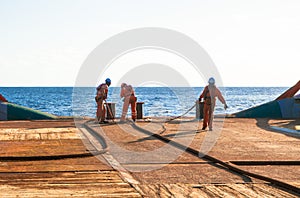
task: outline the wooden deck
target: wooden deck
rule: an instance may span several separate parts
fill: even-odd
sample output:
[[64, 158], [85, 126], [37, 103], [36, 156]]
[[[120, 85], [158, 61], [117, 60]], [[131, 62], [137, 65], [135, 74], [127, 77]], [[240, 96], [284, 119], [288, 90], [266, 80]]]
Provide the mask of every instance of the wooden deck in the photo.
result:
[[[118, 150], [110, 151], [114, 157], [120, 161], [121, 165], [131, 171], [131, 174], [140, 182], [139, 186], [145, 194], [151, 197], [261, 197], [298, 197], [298, 195], [291, 194], [267, 182], [237, 174], [190, 154], [184, 152], [180, 154], [172, 161], [168, 161], [171, 155], [178, 151], [166, 147], [166, 143], [162, 142], [151, 136], [140, 133], [128, 125], [120, 125], [117, 131], [114, 125], [103, 126], [101, 131], [115, 144], [128, 151], [135, 151], [129, 154], [125, 160], [124, 154]], [[270, 130], [270, 126], [279, 122], [281, 120], [249, 119], [226, 119], [223, 127], [219, 119], [215, 119], [215, 128], [221, 127], [222, 129], [213, 148], [208, 154], [227, 162], [239, 160], [244, 161], [300, 161], [300, 138], [280, 133]], [[199, 150], [201, 145], [207, 134], [212, 132], [197, 130], [202, 127], [197, 121], [187, 122], [181, 122], [176, 121], [166, 125], [166, 130], [161, 135], [179, 142], [186, 142], [186, 139], [192, 137], [189, 147]], [[276, 166], [272, 165], [267, 165], [263, 166], [241, 166], [240, 168], [280, 180], [299, 187], [300, 171], [300, 165], [280, 165]], [[161, 128], [160, 124], [139, 122], [138, 125], [157, 133], [161, 133]], [[136, 152], [145, 153], [155, 151], [152, 155], [142, 158]], [[295, 123], [299, 124], [299, 120], [285, 120], [284, 122]], [[158, 149], [165, 148], [160, 152]]]
[[[89, 153], [83, 143], [79, 132], [71, 121], [51, 121], [31, 122], [28, 121], [24, 122], [0, 122], [0, 197], [141, 197], [132, 186], [123, 180], [118, 172], [97, 158], [102, 156], [81, 156]], [[67, 156], [60, 159], [51, 159], [51, 156]], [[47, 160], [39, 159], [46, 156], [50, 158]], [[75, 156], [68, 159], [68, 155]], [[30, 156], [30, 160], [25, 159]]]
[[[94, 156], [90, 154], [87, 148], [91, 149], [94, 145], [88, 145], [89, 141], [74, 125], [73, 120], [61, 120], [57, 121], [36, 121], [0, 122], [0, 197], [158, 197], [297, 197], [299, 196], [264, 181], [237, 174], [211, 162], [182, 151], [177, 157], [170, 161], [167, 161], [173, 153], [179, 150], [167, 148], [166, 144], [148, 135], [142, 134], [129, 124], [100, 126], [92, 122], [88, 126], [108, 141], [108, 152]], [[270, 129], [271, 125], [292, 127], [300, 124], [298, 120], [232, 119], [225, 119], [224, 125], [216, 118], [215, 127], [221, 127], [222, 131], [219, 135], [214, 146], [208, 154], [227, 162], [244, 161], [248, 162], [259, 161], [300, 161], [300, 140], [298, 136], [279, 133]], [[209, 132], [194, 129], [200, 125], [197, 121], [180, 122], [175, 121], [166, 125], [166, 130], [161, 135], [179, 142], [185, 142], [186, 138], [192, 137], [189, 147], [199, 150], [201, 144]], [[299, 187], [300, 171], [300, 165], [244, 165], [239, 167], [249, 171], [277, 179]], [[161, 126], [156, 123], [138, 122], [138, 125], [159, 134]], [[143, 154], [151, 151], [155, 151], [150, 157]], [[159, 148], [164, 148], [160, 152], [156, 152]], [[117, 150], [121, 148], [128, 152]]]

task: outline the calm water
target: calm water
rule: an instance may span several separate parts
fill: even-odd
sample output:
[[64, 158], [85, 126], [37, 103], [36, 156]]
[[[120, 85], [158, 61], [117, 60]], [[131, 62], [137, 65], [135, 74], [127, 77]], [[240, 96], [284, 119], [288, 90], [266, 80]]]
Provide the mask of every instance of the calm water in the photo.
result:
[[[94, 100], [95, 92], [95, 88], [81, 88], [61, 87], [21, 87], [19, 88], [5, 87], [0, 89], [0, 93], [4, 96], [11, 102], [60, 116], [73, 116], [71, 115], [95, 117], [96, 105]], [[198, 87], [192, 88], [185, 88], [145, 87], [141, 87], [135, 89], [138, 100], [144, 102], [144, 116], [167, 116], [180, 115], [192, 106], [193, 106], [195, 101], [199, 96], [203, 88]], [[273, 100], [286, 90], [289, 88], [283, 87], [229, 87], [220, 89], [227, 102], [229, 108], [226, 113], [231, 113], [236, 112]], [[120, 88], [109, 88], [109, 97], [107, 101], [116, 103], [116, 112], [117, 116], [120, 116], [122, 107], [122, 102], [119, 96]], [[221, 103], [218, 103], [216, 109], [216, 113], [225, 113], [225, 112]], [[188, 114], [188, 116], [195, 116], [195, 109]]]

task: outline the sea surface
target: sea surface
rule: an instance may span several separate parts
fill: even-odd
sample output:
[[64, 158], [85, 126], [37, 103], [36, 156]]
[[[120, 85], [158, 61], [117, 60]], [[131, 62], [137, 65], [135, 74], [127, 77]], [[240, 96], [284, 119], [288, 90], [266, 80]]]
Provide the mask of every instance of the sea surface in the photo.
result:
[[[0, 87], [0, 93], [10, 101], [10, 102], [60, 116], [78, 116], [95, 117], [96, 105], [94, 99], [96, 91], [95, 88], [89, 87], [82, 87], [78, 88], [68, 87]], [[144, 102], [143, 108], [144, 116], [149, 116], [153, 117], [158, 116], [175, 116], [180, 115], [194, 105], [204, 87], [195, 87], [191, 88], [179, 87], [139, 87], [135, 89], [138, 102]], [[215, 114], [234, 113], [273, 100], [287, 90], [287, 87], [222, 87], [220, 89], [229, 107], [225, 112], [223, 106], [219, 101], [215, 109]], [[116, 115], [118, 118], [121, 114], [123, 101], [119, 98], [120, 88], [110, 87], [107, 102], [116, 103]], [[188, 113], [187, 116], [195, 116], [195, 109], [194, 109]], [[128, 114], [130, 117], [130, 109]]]

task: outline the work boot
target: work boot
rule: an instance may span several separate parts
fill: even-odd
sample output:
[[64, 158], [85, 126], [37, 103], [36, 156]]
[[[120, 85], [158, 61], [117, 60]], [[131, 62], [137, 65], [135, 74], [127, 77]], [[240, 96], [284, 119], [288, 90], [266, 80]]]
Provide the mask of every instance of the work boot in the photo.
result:
[[207, 127], [202, 127], [202, 130], [205, 130], [206, 128]]

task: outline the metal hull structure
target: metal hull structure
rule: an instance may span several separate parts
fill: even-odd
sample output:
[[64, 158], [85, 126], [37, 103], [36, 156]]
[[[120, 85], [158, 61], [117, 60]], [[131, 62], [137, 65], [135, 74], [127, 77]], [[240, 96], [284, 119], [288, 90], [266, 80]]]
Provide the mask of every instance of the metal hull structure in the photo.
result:
[[298, 81], [298, 83], [293, 86], [281, 95], [275, 100], [261, 105], [244, 110], [233, 114], [234, 117], [243, 118], [300, 118], [300, 98], [298, 97], [294, 97], [296, 93], [300, 90], [300, 81]]
[[0, 102], [0, 120], [4, 121], [5, 120], [50, 120], [55, 119], [58, 117], [53, 115], [36, 110], [29, 108], [25, 107], [15, 104], [7, 102]]

